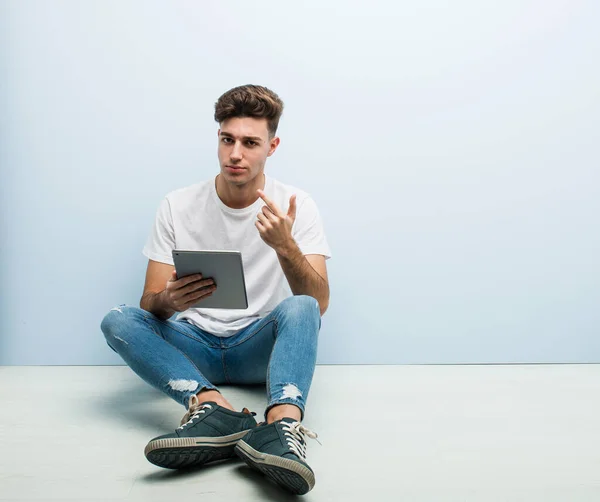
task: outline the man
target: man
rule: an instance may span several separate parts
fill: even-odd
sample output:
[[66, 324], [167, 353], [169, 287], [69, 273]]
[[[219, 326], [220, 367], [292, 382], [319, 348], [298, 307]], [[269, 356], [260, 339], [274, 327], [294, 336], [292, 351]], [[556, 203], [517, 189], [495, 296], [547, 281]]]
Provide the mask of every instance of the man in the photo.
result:
[[[151, 440], [144, 451], [149, 461], [165, 468], [182, 468], [237, 456], [294, 494], [304, 494], [314, 487], [314, 475], [306, 460], [306, 436], [317, 437], [301, 424], [315, 366], [320, 318], [329, 305], [329, 290], [326, 261], [330, 253], [317, 207], [308, 194], [264, 175], [265, 163], [281, 143], [276, 133], [284, 105], [276, 94], [263, 86], [246, 85], [229, 90], [215, 104], [215, 120], [219, 123], [218, 140], [220, 171], [217, 178], [169, 193], [159, 207], [154, 225], [143, 252], [149, 260], [140, 308], [123, 306], [110, 310], [101, 326], [109, 346], [143, 379], [188, 408], [177, 431]], [[177, 279], [171, 253], [173, 249], [237, 250], [242, 253], [249, 305], [246, 310], [191, 308], [217, 288], [212, 279], [199, 274]], [[264, 422], [258, 425], [249, 410], [236, 411], [215, 385], [266, 383], [268, 402]]]

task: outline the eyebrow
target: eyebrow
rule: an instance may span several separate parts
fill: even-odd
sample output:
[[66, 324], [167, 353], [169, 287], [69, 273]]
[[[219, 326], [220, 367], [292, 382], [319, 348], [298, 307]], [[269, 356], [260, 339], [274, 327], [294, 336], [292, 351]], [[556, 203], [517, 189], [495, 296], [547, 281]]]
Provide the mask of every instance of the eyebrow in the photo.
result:
[[[262, 138], [253, 136], [245, 136], [241, 138], [244, 140], [263, 141]], [[224, 136], [235, 139], [235, 138], [232, 134], [225, 132], [220, 132], [221, 136]]]

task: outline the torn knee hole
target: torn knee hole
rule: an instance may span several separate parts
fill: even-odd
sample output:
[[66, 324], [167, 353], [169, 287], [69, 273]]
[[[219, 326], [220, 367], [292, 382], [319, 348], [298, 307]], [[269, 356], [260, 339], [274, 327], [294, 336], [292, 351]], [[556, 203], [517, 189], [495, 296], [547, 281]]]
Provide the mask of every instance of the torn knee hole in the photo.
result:
[[116, 335], [113, 335], [113, 337], [115, 340], [119, 340], [120, 341], [126, 345], [128, 345], [128, 342], [122, 338]]
[[198, 382], [193, 380], [179, 379], [173, 379], [168, 382], [169, 387], [176, 391], [184, 392], [189, 391], [193, 391], [197, 390], [199, 386]]
[[282, 399], [290, 399], [297, 400], [302, 397], [302, 393], [296, 385], [290, 383], [284, 386], [282, 395]]

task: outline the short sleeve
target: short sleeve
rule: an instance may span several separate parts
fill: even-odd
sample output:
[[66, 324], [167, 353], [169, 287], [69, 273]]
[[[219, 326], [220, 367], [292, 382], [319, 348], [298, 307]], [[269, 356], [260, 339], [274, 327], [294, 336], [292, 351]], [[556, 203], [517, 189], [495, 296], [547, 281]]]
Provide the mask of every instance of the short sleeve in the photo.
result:
[[173, 265], [172, 250], [175, 249], [175, 239], [173, 221], [169, 202], [166, 197], [161, 203], [157, 211], [154, 224], [143, 249], [143, 254], [151, 260], [168, 264]]
[[306, 197], [298, 207], [293, 229], [292, 234], [300, 249], [304, 255], [313, 254], [323, 255], [327, 259], [331, 257], [331, 252], [325, 234], [323, 226], [318, 209], [315, 202], [310, 197]]

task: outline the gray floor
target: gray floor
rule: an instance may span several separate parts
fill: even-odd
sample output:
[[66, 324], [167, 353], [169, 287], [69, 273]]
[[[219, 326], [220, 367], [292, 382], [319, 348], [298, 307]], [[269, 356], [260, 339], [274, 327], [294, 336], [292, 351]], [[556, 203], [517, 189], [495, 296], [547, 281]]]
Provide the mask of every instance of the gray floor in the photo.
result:
[[[531, 366], [318, 366], [311, 394], [305, 425], [317, 432], [322, 445], [310, 440], [308, 458], [318, 477], [315, 489], [302, 499], [309, 501], [600, 501], [600, 365], [535, 365]], [[173, 431], [185, 410], [142, 382], [125, 367], [0, 367], [0, 500], [30, 500], [225, 501], [295, 500], [237, 461], [184, 473], [163, 470], [146, 462], [142, 448], [152, 436]], [[265, 403], [262, 389], [224, 388], [224, 393], [235, 406], [261, 410]]]

